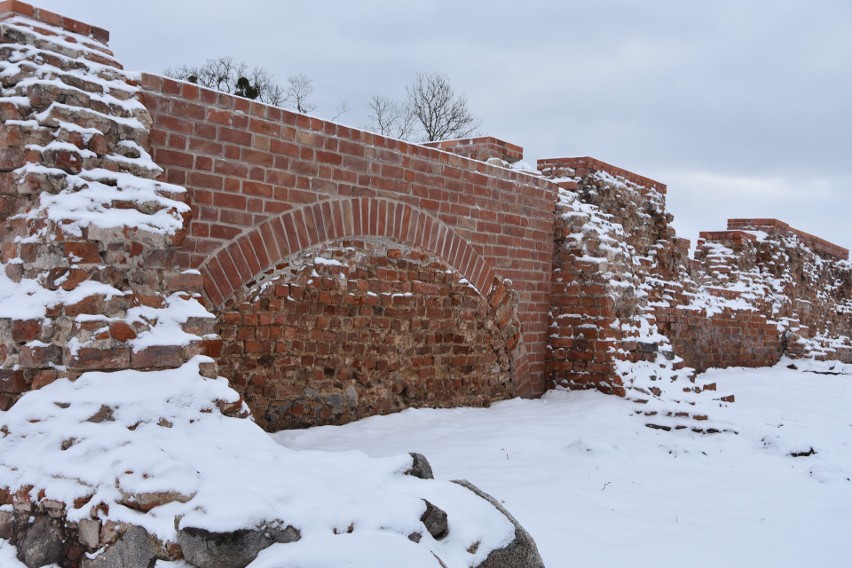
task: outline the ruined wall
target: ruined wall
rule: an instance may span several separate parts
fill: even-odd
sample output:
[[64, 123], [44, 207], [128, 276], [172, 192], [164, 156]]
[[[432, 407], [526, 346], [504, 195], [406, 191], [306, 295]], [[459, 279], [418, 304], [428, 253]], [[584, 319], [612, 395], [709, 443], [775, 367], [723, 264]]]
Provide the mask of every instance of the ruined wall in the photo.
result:
[[[689, 242], [677, 237], [670, 225], [672, 217], [665, 210], [665, 185], [590, 158], [564, 158], [539, 161], [541, 171], [560, 185], [563, 196], [557, 209], [551, 327], [550, 377], [576, 388], [593, 387], [609, 392], [620, 392], [622, 380], [615, 370], [620, 359], [638, 360], [621, 343], [624, 324], [640, 312], [648, 328], [662, 336], [686, 366], [702, 371], [710, 367], [767, 366], [776, 363], [782, 355], [848, 358], [851, 327], [849, 304], [850, 274], [847, 250], [773, 220], [730, 220], [728, 231], [701, 233], [694, 261], [687, 256]], [[639, 342], [640, 352], [653, 353], [658, 338]]]
[[436, 148], [458, 155], [480, 161], [497, 160], [498, 165], [501, 161], [511, 164], [523, 160], [523, 148], [521, 147], [493, 137], [483, 136], [475, 138], [455, 139], [423, 143], [426, 146]]
[[733, 400], [732, 396], [715, 394], [715, 385], [700, 378], [688, 367], [659, 328], [655, 303], [648, 300], [663, 282], [682, 279], [688, 244], [674, 236], [665, 207], [665, 185], [590, 158], [564, 158], [539, 161], [540, 171], [560, 187], [554, 227], [555, 248], [552, 278], [548, 373], [555, 385], [571, 389], [591, 388], [626, 397], [647, 426], [667, 430], [688, 428], [694, 431], [714, 431], [704, 424], [712, 410]]
[[[31, 284], [49, 296], [31, 316], [0, 316], [0, 404], [7, 407], [24, 391], [90, 369], [176, 367], [196, 354], [215, 354], [270, 426], [347, 419], [412, 404], [478, 404], [515, 395], [536, 396], [554, 384], [624, 394], [639, 388], [635, 365], [662, 366], [668, 376], [692, 382], [687, 367], [772, 364], [782, 355], [848, 357], [852, 285], [845, 250], [774, 220], [733, 220], [728, 232], [703, 234], [695, 260], [688, 259], [688, 242], [675, 236], [665, 204], [666, 185], [589, 157], [540, 160], [540, 176], [507, 167], [522, 156], [522, 148], [490, 137], [432, 143], [429, 147], [398, 141], [154, 75], [142, 74], [140, 83], [123, 73], [102, 40], [106, 32], [18, 3], [8, 4], [69, 33], [87, 32], [51, 42], [52, 29], [4, 30], [2, 193], [2, 259], [6, 279]], [[322, 329], [315, 345], [289, 341], [289, 351], [263, 342], [279, 328], [253, 325], [261, 309], [266, 320], [291, 317], [288, 309], [325, 313], [359, 297], [358, 329], [381, 330], [390, 318], [382, 310], [361, 313], [385, 278], [397, 286], [420, 279], [411, 310], [427, 309], [442, 297], [476, 294], [435, 321], [478, 315], [478, 328], [465, 330], [464, 346], [489, 364], [473, 365], [459, 353], [447, 363], [433, 338], [412, 333], [392, 340], [426, 350], [428, 357], [405, 359], [418, 376], [402, 380], [365, 361], [327, 376], [334, 359], [317, 363], [309, 349], [357, 348], [367, 335], [352, 332], [356, 321], [303, 320], [294, 330]], [[293, 271], [304, 256], [321, 250], [347, 261], [356, 253], [374, 274], [349, 266], [344, 277], [372, 283], [329, 300], [320, 280]], [[380, 251], [400, 250], [451, 271], [454, 281], [435, 281], [435, 275], [404, 279], [397, 260]], [[307, 361], [305, 373], [266, 377], [257, 369], [288, 357]], [[165, 322], [162, 310], [182, 302], [197, 310], [178, 322]], [[311, 291], [281, 304], [271, 280]], [[421, 385], [431, 373], [452, 378], [450, 388]], [[185, 335], [177, 345], [158, 332], [175, 323]], [[272, 418], [272, 407], [297, 409], [293, 416]], [[354, 409], [339, 402], [354, 389], [359, 402]], [[215, 311], [224, 340], [215, 335], [214, 320], [199, 301]], [[375, 383], [360, 384], [363, 368], [373, 371]], [[345, 252], [343, 242], [365, 247], [358, 253]], [[415, 316], [403, 311], [400, 318], [409, 325]]]
[[[852, 288], [852, 267], [847, 260], [848, 250], [792, 228], [780, 221], [768, 219], [731, 219], [727, 231], [701, 233], [695, 256], [702, 266], [697, 276], [704, 289], [728, 298], [753, 325], [751, 331], [759, 330], [759, 335], [747, 342], [772, 352], [762, 360], [775, 361], [781, 352], [794, 357], [811, 357], [850, 360], [852, 349], [849, 338], [852, 327], [852, 306], [849, 293]], [[756, 324], [761, 317], [764, 321], [762, 328]], [[732, 346], [735, 352], [743, 348]]]
[[[0, 263], [5, 293], [0, 312], [0, 409], [6, 409], [26, 391], [39, 388], [61, 377], [74, 378], [86, 370], [174, 368], [204, 350], [203, 337], [213, 332], [213, 319], [192, 295], [202, 289], [199, 275], [181, 273], [175, 261], [174, 250], [185, 235], [190, 211], [183, 188], [155, 181], [162, 172], [147, 153], [151, 117], [137, 98], [138, 88], [104, 44], [107, 32], [18, 2], [0, 3], [0, 67], [3, 95], [0, 99], [0, 213]], [[186, 305], [188, 318], [174, 324], [186, 333], [179, 342], [163, 335], [158, 317], [168, 305]]]
[[[708, 313], [704, 307], [672, 306], [656, 309], [658, 328], [669, 338], [677, 354], [684, 359], [685, 364], [701, 372], [709, 368], [744, 367], [758, 367], [771, 366], [778, 362], [783, 353], [782, 335], [774, 324], [758, 311], [725, 308]], [[711, 289], [710, 294], [722, 294]]]

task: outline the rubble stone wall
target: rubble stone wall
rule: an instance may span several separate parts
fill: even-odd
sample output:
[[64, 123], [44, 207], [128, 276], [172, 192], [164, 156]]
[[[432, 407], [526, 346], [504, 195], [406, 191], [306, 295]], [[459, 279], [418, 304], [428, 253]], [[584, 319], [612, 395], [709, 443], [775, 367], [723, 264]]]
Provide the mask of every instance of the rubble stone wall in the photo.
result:
[[[32, 568], [54, 563], [68, 568], [122, 565], [132, 552], [143, 566], [159, 560], [192, 560], [193, 550], [236, 538], [292, 541], [299, 532], [274, 522], [206, 536], [176, 519], [174, 537], [160, 541], [132, 522], [158, 508], [189, 506], [197, 494], [161, 490], [157, 478], [123, 465], [91, 485], [67, 471], [49, 471], [59, 454], [84, 445], [113, 466], [132, 441], [178, 433], [206, 418], [248, 418], [247, 400], [258, 422], [269, 429], [336, 423], [413, 406], [481, 406], [513, 396], [537, 396], [553, 386], [597, 389], [625, 397], [650, 428], [706, 430], [709, 411], [731, 401], [693, 372], [711, 366], [772, 364], [782, 355], [852, 360], [852, 271], [845, 249], [771, 219], [732, 220], [728, 231], [703, 234], [693, 261], [671, 227], [663, 184], [588, 157], [542, 160], [539, 173], [521, 170], [522, 148], [488, 137], [418, 146], [161, 77], [125, 73], [107, 46], [108, 32], [14, 0], [0, 1], [0, 409], [7, 418], [39, 400], [39, 413], [2, 425], [4, 486], [0, 486], [0, 537], [19, 547], [17, 556]], [[88, 386], [93, 392], [68, 403], [62, 389]], [[33, 446], [47, 451], [41, 464], [28, 462]], [[115, 447], [101, 447], [104, 432], [119, 433]], [[182, 422], [158, 413], [172, 402]], [[106, 405], [107, 382], [119, 382]], [[166, 384], [187, 382], [170, 395]], [[240, 393], [227, 388], [220, 371]]]
[[629, 332], [624, 340], [623, 327], [637, 313], [667, 341], [683, 364], [700, 372], [712, 367], [746, 366], [751, 367], [774, 365], [782, 356], [849, 359], [852, 328], [849, 292], [852, 280], [847, 250], [774, 219], [731, 219], [727, 231], [701, 232], [694, 260], [688, 257], [689, 242], [676, 236], [665, 203], [666, 185], [591, 158], [560, 158], [539, 161], [539, 170], [559, 185], [565, 197], [557, 207], [548, 373], [554, 382], [575, 388], [597, 388], [606, 392], [623, 392], [622, 381], [616, 370], [618, 361], [639, 359], [656, 348]]
[[[202, 290], [199, 276], [182, 272], [175, 259], [176, 248], [185, 236], [190, 213], [184, 189], [157, 181], [162, 172], [147, 152], [152, 117], [137, 98], [139, 89], [133, 78], [126, 74], [106, 45], [107, 32], [20, 2], [0, 2], [0, 62], [2, 94], [0, 101], [0, 261], [6, 278], [22, 295], [7, 298], [0, 319], [0, 409], [6, 409], [26, 391], [41, 387], [61, 377], [74, 378], [86, 370], [153, 369], [176, 367], [204, 350], [203, 337], [213, 333], [213, 321], [193, 296]], [[196, 304], [202, 317], [180, 322], [188, 338], [179, 345], [157, 338], [157, 313], [169, 303]]]
[[[759, 331], [758, 336], [740, 345], [730, 345], [725, 367], [737, 363], [739, 358], [757, 354], [756, 364], [773, 359], [769, 353], [785, 354], [795, 357], [811, 357], [849, 361], [852, 353], [849, 337], [852, 326], [852, 304], [849, 299], [852, 288], [852, 265], [847, 261], [849, 251], [772, 219], [731, 219], [728, 224], [728, 231], [701, 232], [695, 256], [701, 267], [697, 275], [703, 289], [730, 299], [735, 303], [748, 305], [754, 310], [751, 315], [741, 310], [737, 318], [751, 318], [742, 325], [745, 333]], [[756, 320], [764, 318], [763, 331]]]
[[223, 307], [218, 328], [225, 344], [221, 368], [254, 411], [255, 418], [269, 430], [329, 423], [339, 423], [376, 414], [385, 414], [413, 406], [479, 406], [514, 396], [507, 339], [502, 334], [497, 311], [455, 270], [431, 255], [378, 240], [342, 240], [303, 251], [258, 286], [244, 289]]
[[703, 310], [688, 310], [676, 307], [656, 309], [656, 317], [659, 328], [670, 340], [678, 356], [684, 359], [686, 365], [702, 372], [709, 368], [744, 367], [764, 367], [776, 364], [783, 354], [782, 336], [777, 327], [760, 312], [743, 310], [729, 310], [708, 316]]

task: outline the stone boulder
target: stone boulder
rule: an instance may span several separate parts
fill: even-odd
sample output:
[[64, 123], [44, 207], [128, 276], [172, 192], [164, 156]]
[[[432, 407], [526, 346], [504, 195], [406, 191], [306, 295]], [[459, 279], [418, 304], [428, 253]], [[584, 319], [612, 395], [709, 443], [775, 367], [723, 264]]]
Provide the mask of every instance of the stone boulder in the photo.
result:
[[94, 558], [84, 558], [81, 564], [81, 568], [148, 567], [153, 565], [158, 558], [164, 557], [161, 544], [140, 527], [130, 524], [118, 541], [111, 545], [103, 552]]
[[53, 519], [47, 516], [38, 516], [33, 523], [26, 528], [17, 543], [18, 549], [17, 557], [29, 568], [36, 568], [61, 562], [64, 556], [65, 542], [65, 535], [62, 522], [57, 519]]
[[260, 551], [276, 543], [288, 543], [298, 541], [301, 536], [298, 530], [292, 527], [265, 526], [249, 530], [242, 530], [226, 533], [211, 532], [200, 528], [183, 528], [178, 531], [178, 541], [186, 561], [198, 568], [242, 568], [252, 562]]
[[544, 568], [545, 566], [532, 537], [508, 511], [495, 499], [466, 480], [452, 480], [456, 483], [468, 489], [490, 503], [502, 513], [515, 526], [515, 537], [513, 541], [503, 548], [492, 551], [484, 561], [477, 566], [477, 568]]

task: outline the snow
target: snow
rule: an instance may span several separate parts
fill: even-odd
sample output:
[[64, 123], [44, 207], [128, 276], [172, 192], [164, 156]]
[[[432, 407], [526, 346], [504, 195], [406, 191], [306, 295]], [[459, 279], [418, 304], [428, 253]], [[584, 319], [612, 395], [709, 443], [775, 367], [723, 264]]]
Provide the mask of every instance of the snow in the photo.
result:
[[[87, 36], [51, 26], [41, 22], [35, 21], [25, 16], [14, 15], [6, 20], [4, 24], [18, 26], [24, 28], [30, 34], [40, 39], [57, 45], [69, 50], [78, 51], [85, 53], [90, 53], [102, 57], [106, 56], [105, 48], [99, 45]], [[30, 27], [35, 26], [42, 28], [47, 28], [62, 35], [45, 35]]]
[[331, 259], [325, 258], [321, 256], [318, 256], [313, 259], [314, 264], [318, 265], [331, 266], [344, 266], [339, 260], [335, 259]]
[[63, 151], [77, 153], [82, 158], [94, 158], [98, 157], [95, 153], [89, 150], [79, 148], [73, 144], [54, 140], [44, 146], [42, 146], [35, 144], [26, 144], [25, 149], [38, 152], [55, 151]]
[[[70, 234], [82, 235], [82, 228], [92, 225], [104, 228], [135, 227], [139, 229], [164, 234], [173, 234], [183, 227], [184, 221], [180, 214], [189, 212], [189, 205], [160, 195], [160, 191], [184, 194], [185, 188], [137, 177], [130, 174], [101, 169], [84, 170], [78, 175], [67, 175], [68, 187], [57, 194], [41, 193], [41, 206], [28, 214], [35, 219], [42, 211], [52, 220], [58, 223], [63, 222], [63, 229]], [[115, 203], [130, 202], [140, 204], [155, 204], [161, 208], [151, 214], [134, 209], [114, 208]], [[31, 163], [13, 172], [22, 177], [28, 173], [54, 173], [49, 169]], [[159, 167], [150, 162], [150, 170]]]
[[89, 280], [78, 285], [74, 290], [66, 291], [62, 289], [52, 290], [43, 287], [37, 280], [24, 278], [19, 282], [14, 282], [7, 277], [4, 264], [0, 263], [0, 318], [6, 318], [26, 320], [43, 318], [47, 309], [52, 306], [61, 304], [72, 305], [91, 295], [102, 295], [107, 298], [124, 295], [121, 291], [109, 285]]
[[[70, 521], [85, 517], [101, 502], [100, 519], [137, 524], [162, 540], [175, 542], [177, 528], [196, 527], [221, 533], [281, 521], [299, 529], [304, 543], [274, 553], [298, 564], [305, 555], [324, 561], [323, 566], [340, 566], [329, 550], [329, 538], [340, 538], [342, 548], [365, 551], [389, 541], [398, 566], [435, 566], [433, 552], [450, 567], [468, 566], [482, 561], [491, 550], [507, 545], [515, 535], [511, 522], [483, 499], [457, 484], [402, 475], [413, 463], [406, 451], [376, 459], [358, 451], [330, 452], [291, 450], [279, 446], [250, 419], [225, 416], [217, 411], [217, 402], [238, 403], [239, 398], [224, 379], [213, 380], [200, 377], [200, 365], [211, 360], [198, 356], [179, 369], [150, 372], [128, 370], [111, 373], [88, 372], [73, 382], [62, 379], [24, 395], [11, 409], [0, 414], [0, 486], [15, 490], [32, 484], [32, 495], [68, 503], [79, 501], [66, 512]], [[424, 498], [448, 513], [450, 534], [438, 542], [427, 533], [419, 518], [426, 509]], [[130, 505], [144, 502], [150, 496], [158, 504], [145, 513]], [[407, 536], [418, 531], [423, 536], [419, 544], [413, 546]]]
[[[120, 126], [123, 137], [131, 134], [127, 130], [146, 131], [146, 126], [138, 117], [143, 116], [144, 105], [135, 95], [139, 89], [128, 82], [131, 77], [116, 68], [82, 58], [86, 53], [110, 59], [104, 47], [79, 35], [54, 28], [55, 34], [43, 34], [29, 27], [34, 22], [22, 17], [13, 17], [4, 21], [2, 25], [13, 27], [33, 38], [54, 45], [56, 53], [49, 53], [30, 45], [8, 44], [10, 54], [0, 64], [0, 75], [12, 77], [24, 72], [27, 76], [8, 89], [0, 89], [3, 100], [22, 106], [30, 106], [26, 94], [34, 86], [43, 86], [72, 93], [87, 101], [97, 101], [105, 112], [54, 101], [43, 111], [30, 117], [36, 121], [18, 121], [14, 123], [29, 126], [56, 126], [60, 129], [80, 133], [87, 142], [100, 132], [94, 128], [81, 128], [61, 119], [68, 114], [90, 117]], [[64, 189], [55, 194], [42, 193], [39, 207], [29, 213], [30, 219], [45, 216], [62, 227], [68, 234], [82, 236], [84, 227], [95, 226], [107, 229], [128, 227], [172, 236], [184, 226], [189, 206], [171, 196], [185, 192], [184, 188], [150, 180], [163, 172], [149, 154], [133, 141], [126, 140], [119, 144], [120, 152], [103, 156], [105, 161], [116, 163], [140, 174], [120, 173], [98, 168], [83, 171], [77, 175], [66, 175], [63, 171], [29, 163], [13, 172], [19, 180], [28, 174], [39, 174], [68, 179]], [[36, 152], [62, 151], [75, 153], [79, 159], [96, 158], [94, 152], [56, 139], [44, 145], [26, 145], [27, 149]], [[96, 86], [84, 91], [66, 79], [70, 76]], [[51, 64], [57, 58], [73, 63], [64, 69]], [[37, 28], [51, 27], [36, 23]], [[33, 240], [45, 235], [32, 235]]]
[[126, 320], [127, 324], [142, 323], [151, 325], [151, 329], [144, 331], [136, 338], [129, 341], [135, 353], [150, 346], [181, 345], [187, 345], [202, 338], [197, 335], [184, 331], [183, 327], [191, 318], [210, 319], [216, 318], [195, 298], [188, 298], [180, 293], [174, 293], [165, 299], [165, 304], [163, 308], [155, 308], [147, 306], [139, 306], [128, 310]]
[[372, 534], [356, 536], [346, 534], [342, 535], [326, 536], [310, 540], [304, 539], [295, 543], [274, 545], [261, 552], [247, 568], [362, 568], [441, 567], [438, 561], [428, 550], [410, 541], [400, 539], [378, 532]]
[[[790, 567], [847, 565], [852, 548], [852, 410], [852, 367], [829, 363], [810, 365], [785, 361], [773, 368], [712, 370], [700, 378], [717, 382], [721, 392], [735, 393], [738, 402], [713, 412], [735, 426], [739, 434], [700, 435], [688, 432], [663, 432], [643, 427], [628, 401], [596, 392], [551, 392], [539, 400], [510, 400], [485, 409], [409, 410], [394, 415], [370, 418], [344, 426], [280, 432], [273, 437], [286, 448], [336, 451], [360, 449], [375, 457], [416, 450], [429, 458], [438, 479], [466, 478], [501, 501], [534, 537], [548, 568], [587, 565], [601, 567], [635, 565], [713, 567], [724, 565]], [[793, 458], [790, 453], [808, 452], [812, 446], [817, 454]]]
[[514, 170], [518, 172], [530, 174], [537, 176], [541, 176], [540, 172], [536, 166], [530, 163], [523, 160], [518, 161], [508, 165], [508, 168]]

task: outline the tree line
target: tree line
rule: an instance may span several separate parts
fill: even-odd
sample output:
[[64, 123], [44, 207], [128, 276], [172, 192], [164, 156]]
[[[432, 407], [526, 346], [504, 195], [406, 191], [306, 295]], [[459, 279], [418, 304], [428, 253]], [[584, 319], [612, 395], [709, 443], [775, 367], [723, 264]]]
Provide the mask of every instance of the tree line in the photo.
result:
[[[482, 122], [470, 111], [466, 96], [456, 92], [447, 76], [442, 74], [418, 72], [411, 83], [405, 87], [405, 97], [400, 99], [374, 94], [367, 105], [368, 121], [362, 128], [390, 137], [411, 141], [427, 142], [468, 137], [474, 134]], [[309, 114], [318, 107], [311, 101], [314, 90], [312, 80], [304, 74], [289, 75], [284, 85], [279, 84], [267, 70], [236, 61], [231, 56], [209, 60], [203, 65], [169, 68], [164, 72], [167, 76], [224, 92]], [[335, 120], [351, 109], [344, 101], [336, 107], [331, 120]]]

